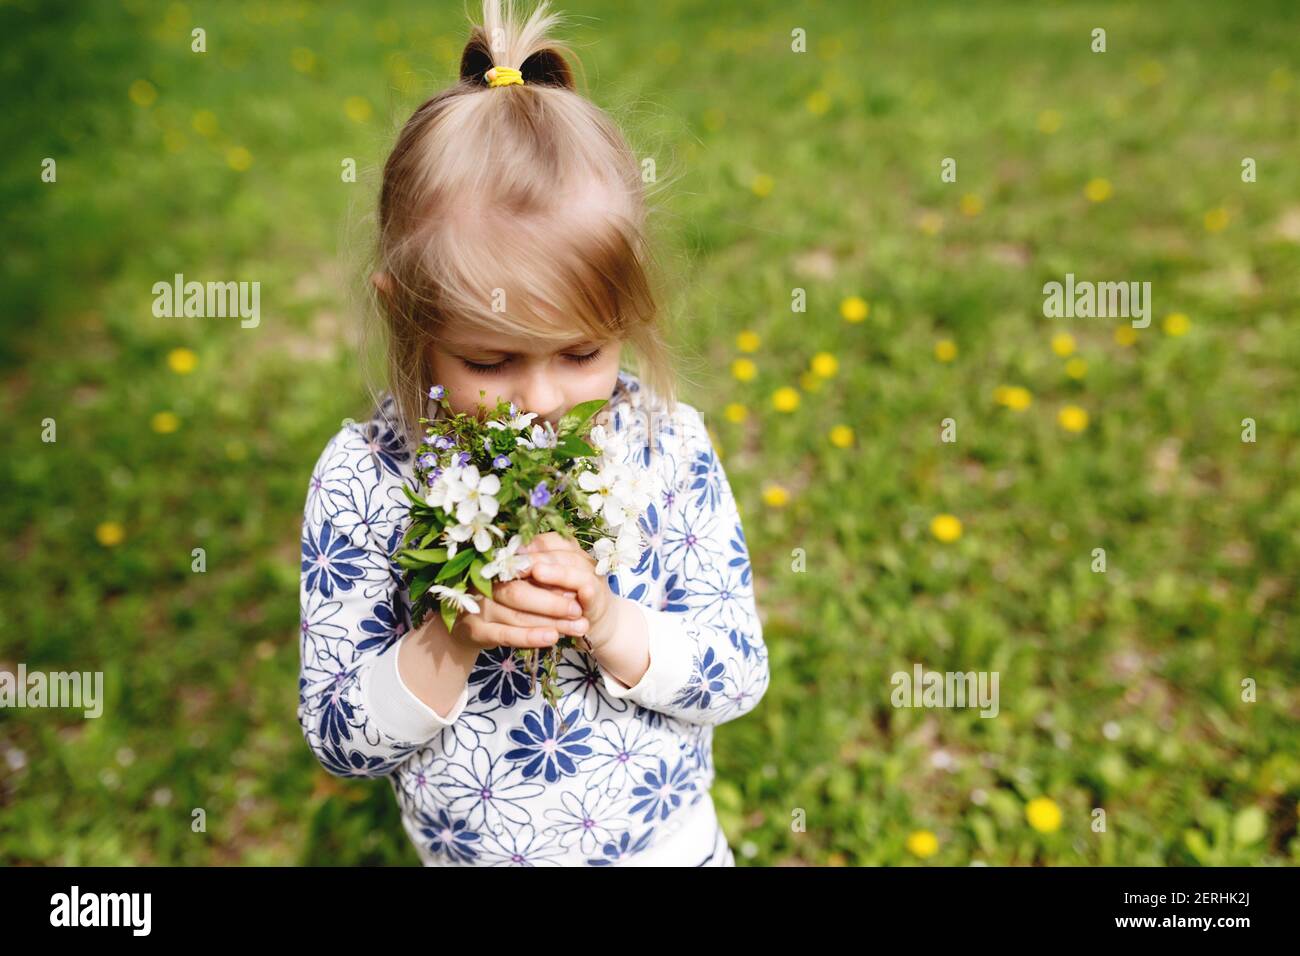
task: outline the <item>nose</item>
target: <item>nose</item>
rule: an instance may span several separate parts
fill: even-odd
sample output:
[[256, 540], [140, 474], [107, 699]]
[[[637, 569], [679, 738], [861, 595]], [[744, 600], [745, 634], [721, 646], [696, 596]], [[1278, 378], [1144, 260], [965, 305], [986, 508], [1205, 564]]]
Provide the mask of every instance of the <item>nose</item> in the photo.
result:
[[555, 426], [566, 410], [563, 406], [564, 394], [559, 382], [548, 371], [540, 370], [531, 375], [518, 389], [514, 400], [517, 407], [523, 411], [536, 413], [539, 421], [549, 421]]

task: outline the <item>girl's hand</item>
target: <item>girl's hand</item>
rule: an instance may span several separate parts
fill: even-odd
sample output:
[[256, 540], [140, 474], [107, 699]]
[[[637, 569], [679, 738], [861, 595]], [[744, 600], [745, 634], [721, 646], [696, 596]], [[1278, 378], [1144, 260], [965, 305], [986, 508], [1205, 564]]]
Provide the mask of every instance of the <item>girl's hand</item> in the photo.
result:
[[463, 613], [458, 616], [451, 633], [454, 639], [480, 647], [491, 648], [503, 646], [528, 648], [553, 646], [564, 634], [581, 637], [589, 631], [589, 622], [582, 617], [582, 610], [573, 591], [540, 587], [523, 578], [492, 584], [492, 598], [476, 592], [474, 596], [480, 607], [479, 613]]
[[607, 580], [595, 571], [596, 562], [574, 541], [554, 532], [546, 532], [536, 536], [526, 545], [519, 549], [518, 553], [528, 554], [533, 563], [526, 575], [547, 588], [564, 588], [576, 594], [583, 613], [590, 625], [585, 642], [588, 649], [593, 650], [602, 645], [612, 636], [606, 632], [614, 616], [613, 611], [617, 598], [610, 589]]

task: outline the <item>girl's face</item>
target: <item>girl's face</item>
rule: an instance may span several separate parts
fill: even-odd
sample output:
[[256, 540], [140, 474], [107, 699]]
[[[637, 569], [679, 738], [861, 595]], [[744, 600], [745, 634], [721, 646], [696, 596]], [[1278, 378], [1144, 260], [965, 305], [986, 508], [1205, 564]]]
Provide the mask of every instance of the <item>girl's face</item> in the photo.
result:
[[453, 412], [473, 414], [480, 401], [491, 409], [499, 400], [513, 402], [519, 412], [536, 414], [535, 424], [549, 421], [556, 426], [563, 415], [580, 402], [611, 397], [619, 371], [621, 342], [616, 339], [596, 339], [577, 336], [565, 343], [495, 334], [476, 333], [471, 336], [450, 337], [433, 348], [431, 359], [435, 384], [445, 385]]

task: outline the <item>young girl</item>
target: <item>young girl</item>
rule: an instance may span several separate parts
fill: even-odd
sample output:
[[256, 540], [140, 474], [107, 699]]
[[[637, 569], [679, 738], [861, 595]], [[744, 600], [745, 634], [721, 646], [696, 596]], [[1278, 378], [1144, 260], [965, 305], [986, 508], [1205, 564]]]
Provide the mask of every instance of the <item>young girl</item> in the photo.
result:
[[[567, 52], [546, 37], [556, 18], [541, 5], [521, 26], [496, 0], [484, 0], [484, 18], [463, 52], [459, 83], [423, 104], [405, 125], [385, 166], [380, 202], [379, 265], [372, 276], [386, 330], [389, 382], [368, 421], [343, 427], [322, 452], [309, 484], [302, 537], [300, 719], [308, 744], [328, 771], [339, 776], [389, 776], [405, 827], [425, 865], [735, 865], [711, 803], [713, 727], [753, 710], [770, 681], [746, 544], [731, 488], [698, 410], [676, 401], [646, 262], [644, 200], [638, 163], [609, 117], [576, 92]], [[423, 430], [418, 420], [440, 411], [427, 398], [432, 384], [445, 386], [456, 412], [505, 399], [553, 424], [573, 405], [598, 397], [610, 401], [597, 418], [647, 484], [653, 500], [640, 524], [646, 546], [635, 563], [604, 577], [581, 549], [556, 533], [540, 534], [527, 549], [534, 566], [447, 628], [436, 612], [414, 626], [401, 571], [392, 561], [410, 519], [402, 484], [420, 494], [412, 457]], [[515, 661], [515, 648], [552, 646], [563, 634], [580, 638], [558, 666], [558, 714]], [[620, 368], [624, 346], [635, 352], [643, 379]]]

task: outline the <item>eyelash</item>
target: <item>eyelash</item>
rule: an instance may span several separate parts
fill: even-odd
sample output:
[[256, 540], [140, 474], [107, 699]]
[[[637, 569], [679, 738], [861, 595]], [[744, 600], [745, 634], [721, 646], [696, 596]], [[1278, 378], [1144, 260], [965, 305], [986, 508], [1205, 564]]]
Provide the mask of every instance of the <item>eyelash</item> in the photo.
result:
[[[481, 364], [462, 359], [463, 364], [472, 371], [485, 374], [495, 373], [503, 369], [509, 363], [509, 359], [493, 364]], [[600, 354], [602, 350], [598, 349], [590, 353], [581, 356], [565, 355], [570, 361], [577, 365], [584, 365], [596, 359]]]

